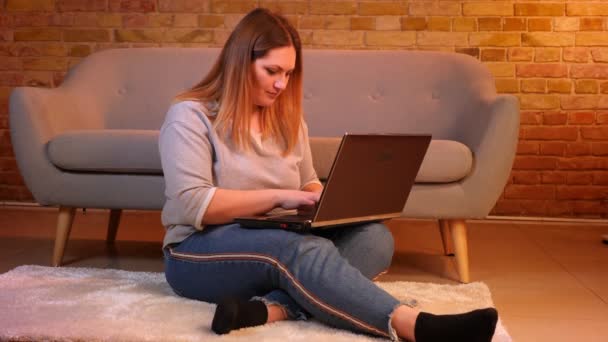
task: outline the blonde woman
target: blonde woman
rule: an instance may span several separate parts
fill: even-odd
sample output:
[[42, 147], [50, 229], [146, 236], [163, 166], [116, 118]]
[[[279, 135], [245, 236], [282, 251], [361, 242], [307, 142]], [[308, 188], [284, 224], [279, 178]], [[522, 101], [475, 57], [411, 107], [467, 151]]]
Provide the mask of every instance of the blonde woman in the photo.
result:
[[403, 304], [370, 281], [389, 267], [393, 252], [393, 240], [388, 228], [378, 223], [354, 225], [348, 229], [330, 230], [308, 235], [282, 230], [248, 229], [232, 222], [235, 217], [262, 214], [277, 208], [295, 209], [316, 204], [323, 188], [313, 168], [307, 130], [302, 113], [302, 60], [300, 39], [296, 30], [282, 17], [264, 9], [255, 9], [243, 18], [229, 37], [215, 65], [201, 82], [179, 96], [168, 112], [161, 130], [159, 147], [166, 184], [166, 202], [162, 212], [162, 221], [167, 230], [164, 242], [166, 279], [176, 293], [185, 297], [218, 304], [211, 328], [220, 335], [232, 330], [281, 320], [314, 318], [332, 326], [393, 339], [403, 338], [413, 341], [491, 341], [497, 318], [496, 311], [490, 308], [459, 315], [438, 316], [417, 311], [414, 300]]

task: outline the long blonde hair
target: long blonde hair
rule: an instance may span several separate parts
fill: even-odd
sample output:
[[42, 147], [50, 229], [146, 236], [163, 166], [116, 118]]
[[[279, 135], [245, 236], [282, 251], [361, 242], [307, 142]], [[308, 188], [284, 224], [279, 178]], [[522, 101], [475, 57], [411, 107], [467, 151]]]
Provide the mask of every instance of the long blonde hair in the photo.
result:
[[251, 90], [253, 84], [252, 65], [255, 60], [263, 57], [272, 49], [281, 47], [292, 46], [296, 52], [296, 62], [286, 88], [271, 106], [263, 108], [260, 117], [260, 126], [263, 138], [271, 137], [277, 140], [284, 148], [284, 156], [292, 151], [298, 140], [302, 118], [302, 62], [300, 38], [296, 30], [285, 18], [266, 9], [257, 8], [247, 14], [237, 25], [225, 44], [216, 62], [204, 79], [189, 90], [176, 96], [176, 100], [193, 100], [202, 102], [210, 112], [216, 132], [224, 139], [229, 137], [238, 149], [251, 147], [250, 134], [250, 120], [254, 112]]

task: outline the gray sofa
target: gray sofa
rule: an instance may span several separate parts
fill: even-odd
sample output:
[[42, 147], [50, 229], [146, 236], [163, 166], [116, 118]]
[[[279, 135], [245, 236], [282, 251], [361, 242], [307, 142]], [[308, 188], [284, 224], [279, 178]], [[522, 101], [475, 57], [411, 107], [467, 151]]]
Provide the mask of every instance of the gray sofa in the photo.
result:
[[[433, 140], [403, 213], [405, 217], [438, 219], [446, 254], [455, 253], [460, 279], [469, 282], [465, 219], [484, 218], [491, 210], [506, 184], [515, 154], [519, 125], [518, 102], [514, 96], [496, 94], [493, 77], [482, 64], [469, 56], [450, 53], [408, 51], [304, 50], [304, 108], [312, 139], [313, 159], [320, 178], [327, 175], [341, 135], [346, 132], [432, 133]], [[52, 89], [24, 87], [16, 88], [10, 96], [10, 131], [17, 163], [27, 186], [41, 205], [59, 207], [53, 265], [60, 265], [76, 208], [111, 208], [108, 241], [114, 240], [122, 209], [162, 209], [164, 185], [157, 146], [158, 130], [173, 96], [201, 79], [220, 51], [214, 48], [142, 48], [107, 50], [91, 55], [71, 70], [60, 87]]]

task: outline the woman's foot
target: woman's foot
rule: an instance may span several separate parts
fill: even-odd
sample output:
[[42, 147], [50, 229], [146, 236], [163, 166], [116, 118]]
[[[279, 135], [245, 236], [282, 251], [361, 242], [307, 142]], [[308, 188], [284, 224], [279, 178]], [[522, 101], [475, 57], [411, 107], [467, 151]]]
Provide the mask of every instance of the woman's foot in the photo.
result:
[[443, 341], [458, 342], [490, 342], [493, 337], [498, 317], [497, 312], [494, 308], [485, 308], [461, 314], [449, 315], [438, 315], [422, 312], [417, 317], [414, 330], [415, 338], [416, 342], [439, 342]]
[[256, 300], [246, 301], [233, 298], [228, 298], [217, 304], [211, 327], [214, 332], [218, 334], [226, 334], [233, 330], [248, 327], [256, 326], [265, 324], [268, 320], [268, 311], [266, 305], [261, 301]]

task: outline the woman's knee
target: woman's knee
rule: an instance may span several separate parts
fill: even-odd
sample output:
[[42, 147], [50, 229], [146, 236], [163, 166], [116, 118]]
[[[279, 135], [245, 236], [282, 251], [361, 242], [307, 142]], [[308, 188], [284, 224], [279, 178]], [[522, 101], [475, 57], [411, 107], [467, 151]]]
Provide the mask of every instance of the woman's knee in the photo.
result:
[[365, 225], [365, 239], [370, 244], [370, 248], [368, 249], [378, 261], [386, 265], [386, 269], [390, 265], [394, 252], [394, 238], [387, 226], [381, 223], [372, 223]]
[[332, 241], [325, 238], [313, 235], [301, 235], [297, 238], [293, 239], [284, 245], [283, 251], [282, 255], [290, 255], [301, 260], [302, 257], [313, 256], [316, 258], [324, 258], [333, 254], [337, 254], [337, 250]]

